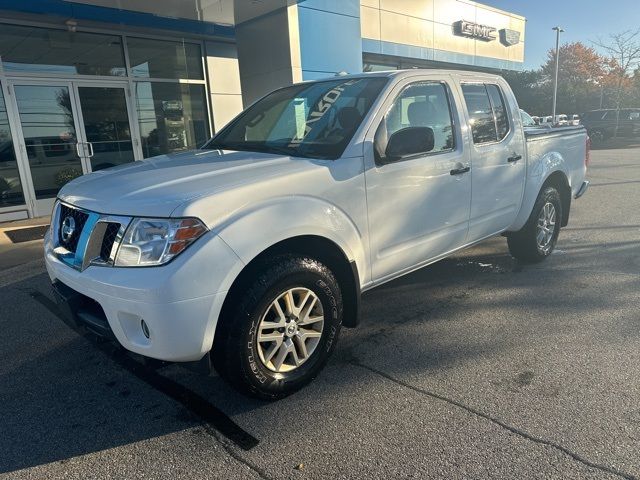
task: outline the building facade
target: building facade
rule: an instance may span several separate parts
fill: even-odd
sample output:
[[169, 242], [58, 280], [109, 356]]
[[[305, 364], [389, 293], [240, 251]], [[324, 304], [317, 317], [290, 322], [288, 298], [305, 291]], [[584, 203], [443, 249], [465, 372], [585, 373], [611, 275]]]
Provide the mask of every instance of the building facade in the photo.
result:
[[295, 82], [332, 76], [339, 72], [371, 71], [398, 68], [465, 68], [497, 71], [521, 69], [523, 63], [525, 18], [468, 0], [153, 0], [32, 0], [26, 1], [0, 0], [0, 221], [48, 215], [59, 188], [70, 179], [86, 173], [158, 155], [196, 148], [250, 103], [275, 88]]

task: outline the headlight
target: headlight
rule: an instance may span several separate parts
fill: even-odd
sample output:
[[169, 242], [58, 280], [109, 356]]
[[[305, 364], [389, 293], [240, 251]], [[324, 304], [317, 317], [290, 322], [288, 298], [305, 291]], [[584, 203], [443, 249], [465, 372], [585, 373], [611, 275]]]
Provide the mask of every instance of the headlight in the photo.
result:
[[134, 218], [128, 227], [121, 242], [115, 261], [115, 266], [149, 266], [165, 264], [184, 250], [207, 230], [200, 220], [194, 218], [170, 219]]

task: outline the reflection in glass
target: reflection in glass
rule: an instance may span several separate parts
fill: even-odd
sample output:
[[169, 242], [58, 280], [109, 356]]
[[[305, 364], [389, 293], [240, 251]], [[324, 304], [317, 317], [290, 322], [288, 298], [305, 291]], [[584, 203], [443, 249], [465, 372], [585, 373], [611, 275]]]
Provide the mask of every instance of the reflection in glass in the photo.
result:
[[126, 72], [121, 37], [117, 36], [53, 29], [2, 24], [0, 30], [0, 56], [4, 70], [8, 72], [35, 72], [92, 75], [125, 76]]
[[408, 127], [427, 127], [432, 129], [434, 136], [434, 146], [431, 152], [436, 153], [452, 150], [454, 148], [453, 123], [449, 106], [448, 96], [445, 86], [440, 83], [416, 83], [405, 88], [395, 101], [385, 117], [385, 124], [388, 139], [395, 132]]
[[137, 106], [143, 150], [143, 154], [145, 158], [157, 155], [196, 148], [203, 144], [209, 138], [209, 131], [206, 108], [205, 91], [203, 85], [150, 82], [136, 82], [136, 88]]
[[509, 128], [508, 118], [507, 117], [505, 103], [503, 99], [502, 94], [498, 86], [493, 84], [487, 84], [486, 87], [491, 99], [495, 116], [495, 120], [497, 128], [498, 140], [502, 140], [507, 135]]
[[462, 88], [470, 119], [470, 123], [472, 130], [473, 141], [477, 144], [491, 142], [495, 142], [497, 139], [496, 125], [488, 94], [484, 84], [463, 84]]
[[132, 75], [138, 77], [181, 79], [204, 79], [202, 65], [202, 58], [200, 45], [192, 43], [136, 38], [127, 37], [127, 45]]
[[134, 155], [127, 109], [125, 93], [124, 88], [94, 87], [79, 87], [78, 89], [84, 127], [87, 140], [91, 144], [93, 155], [91, 159], [92, 171], [95, 171], [134, 161]]
[[81, 163], [76, 151], [76, 131], [68, 87], [62, 86], [15, 85], [14, 89], [35, 191], [37, 199], [54, 197], [62, 186], [72, 179], [82, 174]]
[[2, 89], [0, 87], [0, 208], [16, 205], [20, 205], [25, 203], [16, 159], [11, 132], [9, 127], [6, 106]]

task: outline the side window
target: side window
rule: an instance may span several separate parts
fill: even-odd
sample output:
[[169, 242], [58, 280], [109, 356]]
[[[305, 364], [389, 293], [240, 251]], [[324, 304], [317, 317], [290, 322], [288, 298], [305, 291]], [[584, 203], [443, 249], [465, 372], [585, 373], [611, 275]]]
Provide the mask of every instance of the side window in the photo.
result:
[[434, 143], [433, 148], [428, 153], [437, 153], [449, 151], [454, 148], [454, 142], [453, 123], [447, 90], [444, 84], [438, 83], [425, 82], [408, 85], [397, 97], [384, 118], [376, 134], [376, 148], [379, 154], [383, 154], [387, 141], [393, 134], [410, 127], [428, 127], [433, 131]]
[[469, 114], [473, 140], [475, 144], [495, 142], [497, 138], [496, 123], [495, 123], [489, 95], [484, 84], [462, 84], [463, 93]]
[[508, 120], [506, 108], [502, 93], [499, 87], [493, 84], [487, 84], [486, 87], [490, 97], [493, 108], [497, 131], [497, 139], [499, 141], [506, 137], [509, 130], [509, 120]]

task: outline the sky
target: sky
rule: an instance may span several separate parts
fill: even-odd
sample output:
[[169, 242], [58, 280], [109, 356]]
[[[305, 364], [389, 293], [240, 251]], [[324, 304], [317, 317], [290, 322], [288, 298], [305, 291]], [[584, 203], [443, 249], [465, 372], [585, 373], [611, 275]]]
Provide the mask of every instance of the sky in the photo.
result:
[[525, 69], [536, 69], [545, 62], [548, 49], [555, 48], [555, 32], [551, 29], [557, 24], [565, 30], [560, 39], [561, 44], [579, 41], [589, 46], [600, 37], [605, 40], [609, 33], [617, 33], [627, 30], [640, 28], [640, 0], [478, 0], [481, 3], [524, 16], [527, 20], [525, 38]]

